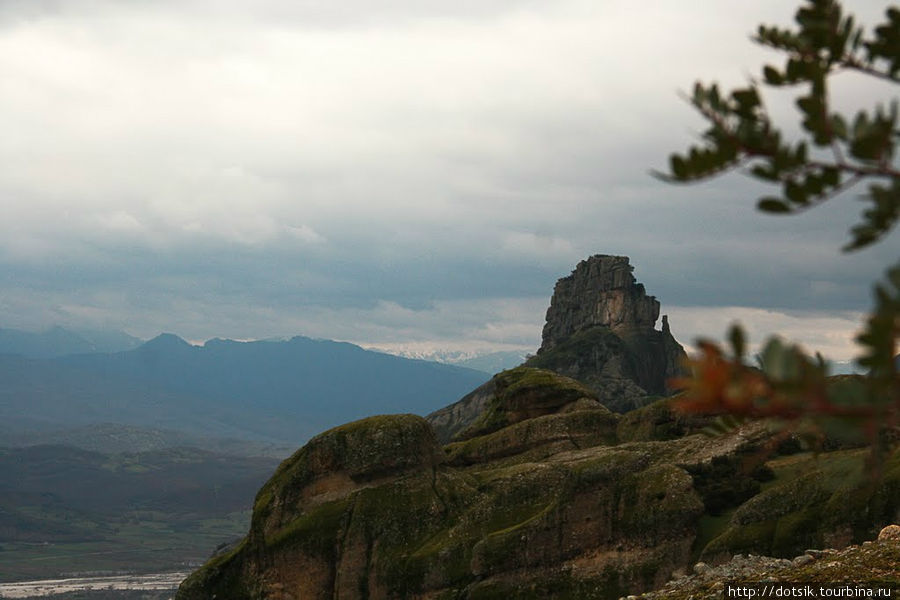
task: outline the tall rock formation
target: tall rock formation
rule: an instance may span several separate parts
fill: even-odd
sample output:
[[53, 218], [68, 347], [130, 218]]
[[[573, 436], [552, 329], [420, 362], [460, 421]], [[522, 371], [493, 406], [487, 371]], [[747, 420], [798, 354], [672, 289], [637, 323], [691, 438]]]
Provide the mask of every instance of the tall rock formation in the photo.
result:
[[648, 296], [643, 285], [636, 282], [627, 256], [595, 255], [579, 263], [571, 275], [560, 279], [556, 284], [543, 331], [542, 345], [537, 355], [526, 363], [530, 366], [548, 369], [580, 381], [592, 388], [606, 406], [617, 412], [625, 412], [645, 404], [648, 397], [668, 394], [667, 381], [681, 374], [681, 365], [685, 356], [684, 350], [671, 334], [667, 317], [663, 315], [661, 331], [654, 328], [660, 312], [660, 304], [654, 296]]
[[637, 329], [653, 329], [660, 312], [660, 304], [655, 297], [647, 295], [644, 286], [636, 281], [632, 273], [633, 269], [627, 256], [595, 255], [579, 263], [571, 275], [558, 279], [546, 317], [546, 323], [543, 329], [541, 352], [549, 350], [578, 333], [597, 326], [602, 326], [616, 332]]

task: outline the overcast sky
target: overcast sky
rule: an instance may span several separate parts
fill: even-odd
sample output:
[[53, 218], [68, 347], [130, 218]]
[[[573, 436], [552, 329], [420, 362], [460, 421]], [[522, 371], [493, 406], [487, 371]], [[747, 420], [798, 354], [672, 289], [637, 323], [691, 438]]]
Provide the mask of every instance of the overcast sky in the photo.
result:
[[[730, 320], [741, 319], [755, 335], [777, 330], [839, 360], [853, 355], [850, 340], [870, 302], [870, 284], [897, 253], [897, 237], [859, 254], [838, 252], [862, 205], [852, 193], [806, 215], [777, 219], [754, 212], [755, 199], [768, 190], [738, 174], [689, 188], [667, 185], [648, 175], [693, 140], [703, 124], [677, 95], [700, 77], [734, 87], [779, 57], [748, 41], [758, 22], [789, 24], [795, 7], [789, 2], [538, 0], [254, 0], [1, 0], [0, 19], [0, 327], [38, 329], [51, 325], [119, 328], [146, 339], [167, 330], [192, 340], [225, 337], [249, 339], [300, 334], [384, 347], [471, 349], [536, 348], [553, 285], [583, 258], [598, 253], [630, 255], [636, 276], [661, 302], [676, 336], [687, 345], [699, 334], [721, 337]], [[872, 102], [874, 88], [844, 75], [837, 96], [847, 106]], [[884, 2], [846, 2], [866, 23], [880, 20]]]

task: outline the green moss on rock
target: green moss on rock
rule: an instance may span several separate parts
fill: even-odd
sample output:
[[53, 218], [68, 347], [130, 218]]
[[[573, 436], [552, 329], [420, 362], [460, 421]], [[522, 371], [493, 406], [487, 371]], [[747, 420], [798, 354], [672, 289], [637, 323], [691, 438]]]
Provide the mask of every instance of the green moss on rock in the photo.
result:
[[447, 445], [445, 449], [449, 462], [455, 465], [466, 465], [491, 461], [510, 456], [518, 456], [522, 461], [533, 458], [528, 451], [551, 446], [554, 451], [615, 443], [616, 416], [598, 404], [590, 409], [542, 416], [520, 422], [491, 433]]
[[715, 560], [735, 553], [750, 552], [780, 557], [793, 557], [808, 547], [841, 546], [871, 538], [878, 528], [896, 519], [900, 512], [900, 455], [895, 454], [887, 463], [882, 478], [874, 479], [868, 475], [865, 466], [865, 450], [842, 450], [821, 455], [798, 455], [772, 460], [770, 464], [776, 475], [775, 480], [764, 486], [764, 490], [743, 504], [736, 510], [724, 531], [707, 545], [702, 554], [703, 560]]
[[455, 440], [463, 440], [488, 434], [513, 424], [544, 415], [555, 413], [574, 403], [586, 399], [596, 401], [596, 396], [591, 390], [575, 380], [561, 376], [547, 370], [524, 367], [518, 367], [495, 375], [492, 381], [493, 393], [485, 409], [475, 421], [455, 436]]
[[711, 418], [697, 415], [689, 415], [676, 411], [673, 407], [673, 398], [648, 397], [646, 405], [621, 416], [618, 423], [617, 435], [621, 442], [642, 441], [664, 441], [676, 439], [700, 431], [711, 422]]
[[[211, 561], [184, 583], [178, 600], [220, 599], [359, 598], [615, 598], [659, 585], [675, 570], [686, 568], [698, 550], [693, 546], [703, 525], [707, 556], [745, 552], [790, 554], [822, 540], [830, 526], [862, 530], [899, 507], [900, 458], [886, 464], [886, 477], [872, 493], [865, 494], [860, 451], [833, 452], [819, 458], [798, 455], [772, 460], [775, 480], [761, 484], [762, 491], [713, 524], [706, 518], [699, 490], [731, 481], [742, 449], [753, 446], [755, 438], [747, 432], [714, 440], [695, 435], [673, 440], [632, 441], [615, 445], [620, 418], [581, 396], [576, 387], [569, 402], [543, 398], [538, 403], [508, 404], [510, 415], [526, 407], [554, 411], [518, 421], [507, 426], [439, 449], [430, 430], [420, 418], [406, 415], [368, 419], [323, 433], [285, 462], [259, 494], [250, 533], [239, 549]], [[552, 386], [557, 377], [522, 369], [501, 384], [516, 395]], [[686, 470], [696, 466], [706, 475], [702, 486]], [[867, 519], [853, 521], [848, 514], [861, 508]]]
[[578, 332], [548, 349], [544, 348], [526, 362], [526, 366], [550, 370], [582, 382], [589, 387], [604, 405], [614, 412], [625, 413], [640, 407], [651, 401], [649, 397], [669, 394], [665, 380], [679, 374], [683, 350], [669, 333], [646, 328], [612, 330], [608, 327], [599, 325]]

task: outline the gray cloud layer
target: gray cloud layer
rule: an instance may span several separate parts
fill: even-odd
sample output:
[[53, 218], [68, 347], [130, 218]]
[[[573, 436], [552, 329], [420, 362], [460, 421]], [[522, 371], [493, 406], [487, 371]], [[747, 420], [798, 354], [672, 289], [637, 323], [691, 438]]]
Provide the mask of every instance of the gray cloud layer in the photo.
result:
[[[144, 336], [168, 329], [196, 339], [304, 333], [370, 343], [422, 342], [534, 345], [553, 283], [588, 254], [630, 254], [639, 279], [667, 305], [764, 308], [785, 311], [863, 311], [869, 304], [868, 284], [895, 253], [896, 244], [849, 256], [836, 252], [860, 206], [851, 195], [801, 217], [778, 219], [755, 214], [752, 201], [764, 191], [737, 174], [700, 187], [672, 187], [650, 178], [648, 169], [664, 166], [668, 152], [684, 148], [701, 124], [675, 94], [700, 76], [738, 86], [767, 56], [744, 37], [758, 21], [788, 22], [793, 8], [775, 0], [746, 6], [710, 1], [685, 9], [681, 3], [584, 2], [280, 2], [66, 2], [8, 1], [0, 5], [0, 191], [5, 217], [0, 225], [0, 327], [76, 323], [113, 325]], [[870, 89], [849, 84], [838, 90], [843, 102], [869, 98]], [[876, 2], [849, 6], [866, 17], [878, 12]]]

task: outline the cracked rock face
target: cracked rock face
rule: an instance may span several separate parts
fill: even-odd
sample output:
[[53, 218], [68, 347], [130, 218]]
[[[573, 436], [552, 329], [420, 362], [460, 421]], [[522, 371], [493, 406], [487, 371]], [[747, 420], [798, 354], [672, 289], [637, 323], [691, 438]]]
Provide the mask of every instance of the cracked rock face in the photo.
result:
[[647, 295], [644, 286], [636, 282], [627, 256], [595, 255], [579, 263], [571, 275], [560, 279], [556, 284], [543, 331], [541, 351], [549, 350], [562, 341], [582, 331], [597, 326], [604, 326], [614, 331], [633, 329], [653, 329], [660, 312], [660, 304], [655, 297]]
[[596, 393], [603, 404], [617, 412], [626, 412], [642, 405], [648, 396], [668, 395], [667, 380], [680, 375], [685, 354], [683, 349], [671, 334], [667, 317], [663, 314], [661, 331], [654, 328], [660, 313], [660, 305], [654, 296], [648, 296], [643, 285], [636, 282], [627, 256], [595, 255], [579, 263], [571, 275], [560, 279], [556, 284], [543, 331], [543, 342], [537, 356], [528, 361], [528, 366], [548, 369], [585, 383]]

